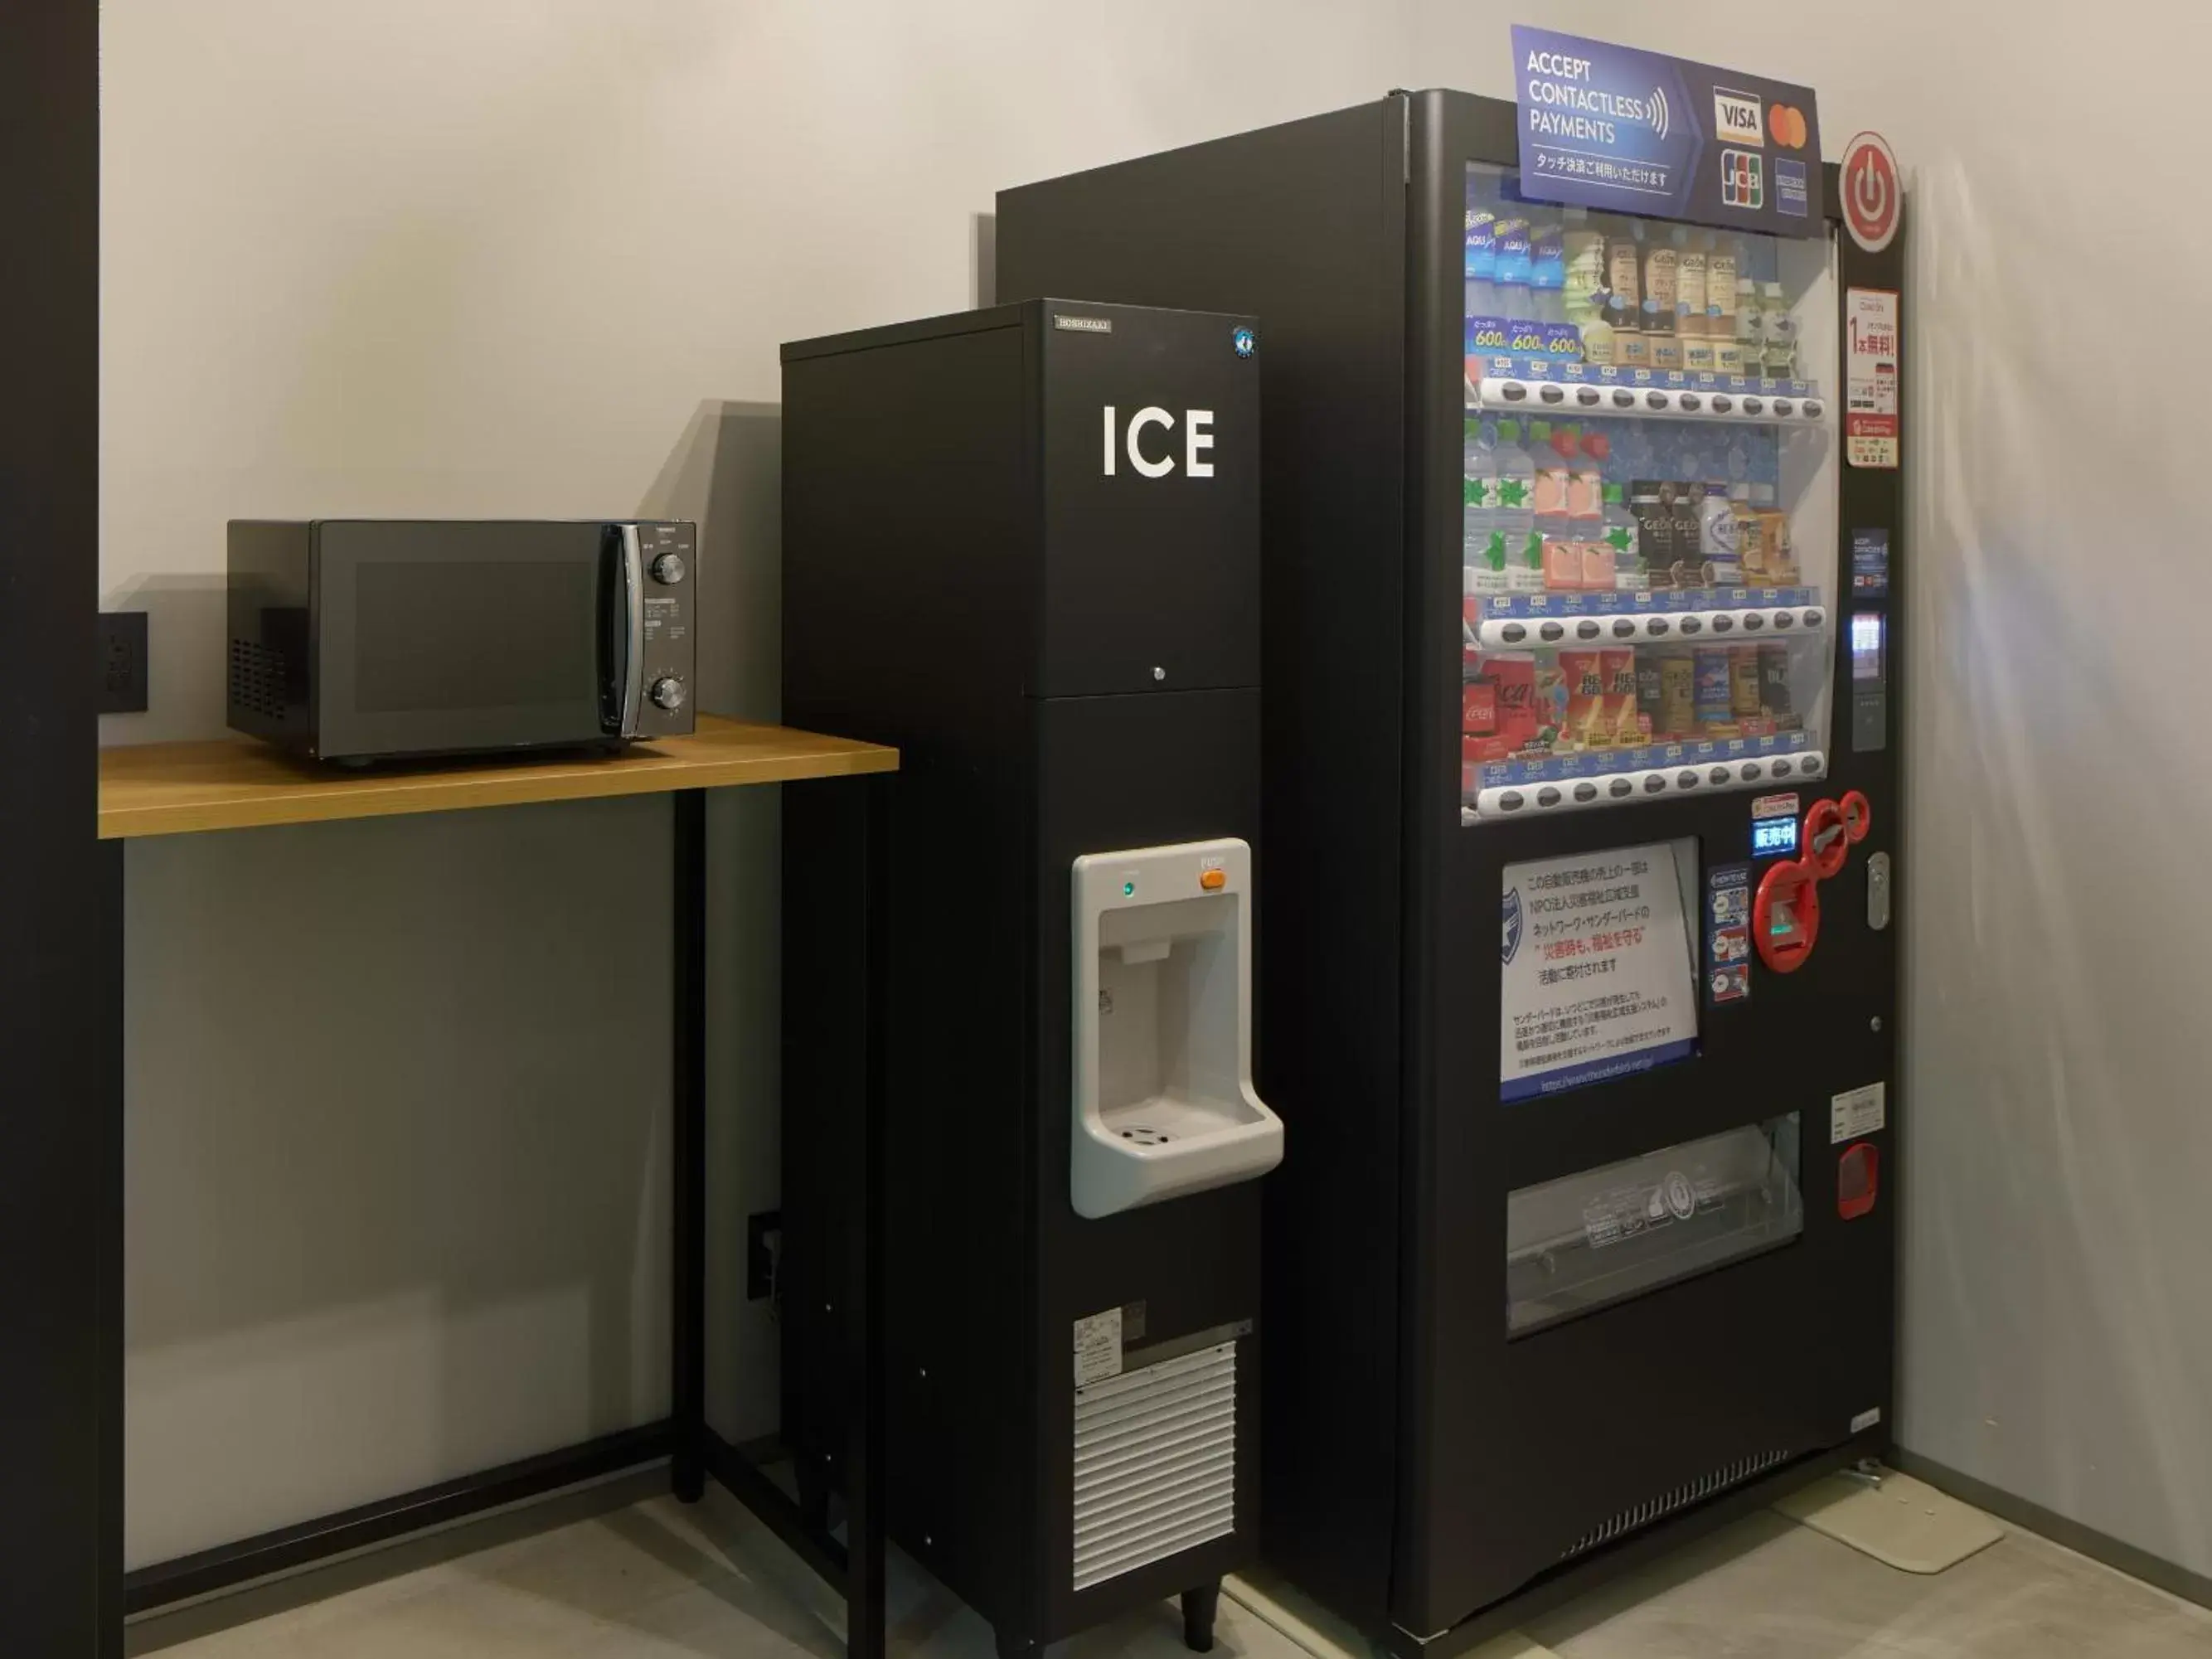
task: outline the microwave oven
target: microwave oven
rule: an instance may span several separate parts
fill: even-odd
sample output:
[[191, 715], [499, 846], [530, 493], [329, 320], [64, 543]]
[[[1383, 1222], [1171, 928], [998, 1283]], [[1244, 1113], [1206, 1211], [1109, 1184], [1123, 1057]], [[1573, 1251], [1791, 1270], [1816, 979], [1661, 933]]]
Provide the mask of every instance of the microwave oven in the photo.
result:
[[228, 536], [228, 722], [233, 728], [313, 758], [356, 764], [384, 759], [623, 744], [692, 732], [696, 630], [696, 526], [690, 522], [398, 520], [232, 520]]

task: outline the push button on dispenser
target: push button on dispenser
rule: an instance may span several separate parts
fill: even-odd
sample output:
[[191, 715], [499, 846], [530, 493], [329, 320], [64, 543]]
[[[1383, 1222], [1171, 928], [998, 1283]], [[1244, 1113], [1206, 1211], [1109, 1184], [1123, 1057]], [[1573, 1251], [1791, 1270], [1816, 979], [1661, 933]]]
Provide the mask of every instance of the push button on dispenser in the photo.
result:
[[1201, 871], [1199, 878], [1199, 884], [1202, 890], [1210, 892], [1221, 891], [1226, 885], [1225, 870], [1218, 868], [1209, 868]]

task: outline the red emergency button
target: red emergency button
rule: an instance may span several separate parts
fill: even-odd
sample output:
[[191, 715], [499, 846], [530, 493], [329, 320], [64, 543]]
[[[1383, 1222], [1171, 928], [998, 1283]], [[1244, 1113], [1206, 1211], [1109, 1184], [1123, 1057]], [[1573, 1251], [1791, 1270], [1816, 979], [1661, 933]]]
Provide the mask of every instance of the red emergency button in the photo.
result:
[[1203, 890], [1211, 892], [1222, 890], [1226, 885], [1225, 871], [1218, 867], [1203, 869], [1200, 875], [1200, 884]]
[[1838, 1179], [1838, 1205], [1839, 1218], [1847, 1220], [1857, 1218], [1871, 1212], [1875, 1206], [1879, 1189], [1879, 1149], [1870, 1142], [1858, 1142], [1847, 1148], [1840, 1156]]

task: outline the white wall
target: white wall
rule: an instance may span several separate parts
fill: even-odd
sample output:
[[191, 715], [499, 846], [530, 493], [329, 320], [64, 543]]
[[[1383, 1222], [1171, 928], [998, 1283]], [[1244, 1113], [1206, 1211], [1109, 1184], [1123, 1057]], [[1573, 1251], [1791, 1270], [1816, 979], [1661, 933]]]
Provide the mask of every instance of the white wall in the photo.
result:
[[[2212, 1220], [2198, 1195], [2212, 1163], [2205, 1024], [2190, 1001], [2212, 902], [2185, 879], [2212, 799], [2191, 669], [2198, 649], [2170, 595], [2202, 590], [2193, 431], [2111, 402], [2075, 412], [2057, 370], [2084, 354], [2130, 391], [2212, 371], [2197, 295], [2212, 254], [2191, 116], [2212, 23], [2193, 5], [2034, 6], [1544, 3], [967, 5], [379, 0], [110, 0], [106, 9], [105, 583], [155, 610], [154, 714], [110, 726], [111, 741], [202, 732], [217, 726], [221, 524], [236, 512], [701, 512], [721, 592], [726, 708], [772, 696], [773, 422], [720, 399], [775, 401], [778, 340], [968, 303], [974, 226], [997, 186], [1425, 83], [1509, 93], [1505, 26], [1529, 20], [1814, 82], [1832, 148], [1862, 125], [1886, 131], [1916, 182], [1909, 327], [1908, 757], [1905, 1441], [1916, 1450], [2194, 1569], [2212, 1573]], [[605, 908], [564, 918], [557, 948], [527, 948], [587, 867], [651, 865], [664, 820], [632, 804], [185, 842], [133, 854], [130, 1536], [135, 1562], [659, 1412], [666, 1396], [660, 1341], [663, 917]], [[757, 1012], [721, 1026], [715, 1048], [720, 1260], [773, 1183], [773, 1024]], [[718, 804], [717, 968], [732, 987], [773, 984], [774, 805]], [[716, 1332], [714, 1401], [726, 1429], [757, 1427], [772, 1364], [757, 1311]], [[480, 1032], [441, 1000], [438, 947], [501, 976]], [[595, 1019], [568, 1001], [576, 962], [641, 964]], [[298, 916], [317, 922], [302, 971], [272, 974]], [[2087, 150], [2090, 97], [2112, 99], [2110, 156]], [[289, 1011], [279, 1041], [245, 1015], [262, 995]], [[2138, 754], [2182, 760], [2149, 793]], [[548, 1133], [518, 1148], [521, 1101]]]
[[[1899, 154], [1917, 157], [1918, 356], [1909, 398], [1918, 428], [1910, 813], [1917, 843], [1909, 881], [1907, 1097], [1915, 1103], [1905, 1288], [1906, 1442], [1919, 1452], [2191, 1569], [2212, 1576], [2212, 1029], [2202, 1006], [2212, 902], [2198, 879], [2212, 817], [2212, 738], [2191, 708], [2190, 677], [2206, 648], [2188, 608], [2204, 586], [2205, 429], [2167, 392], [2212, 378], [2212, 343], [2160, 297], [2212, 265], [2197, 110], [2212, 21], [2203, 7], [2133, 5], [2039, 10], [2033, 28], [1976, 29], [1934, 8], [1947, 33], [1933, 52], [1978, 64], [1971, 86], [1947, 94], [1932, 71], [1911, 107], [1940, 118], [1925, 131], [1899, 118]], [[2076, 399], [2059, 371], [2077, 362], [2119, 395]], [[2088, 266], [2049, 256], [2069, 228], [2087, 231]], [[2078, 98], [2107, 96], [2115, 129], [2098, 141]]]

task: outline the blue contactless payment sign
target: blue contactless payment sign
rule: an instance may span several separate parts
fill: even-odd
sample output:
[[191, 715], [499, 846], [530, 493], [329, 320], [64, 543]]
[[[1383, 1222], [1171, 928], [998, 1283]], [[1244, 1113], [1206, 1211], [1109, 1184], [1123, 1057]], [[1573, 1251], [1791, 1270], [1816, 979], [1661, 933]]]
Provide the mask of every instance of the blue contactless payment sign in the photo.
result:
[[1512, 28], [1522, 193], [1524, 198], [1798, 237], [1825, 234], [1820, 153], [1814, 94], [1810, 88], [1519, 24]]

